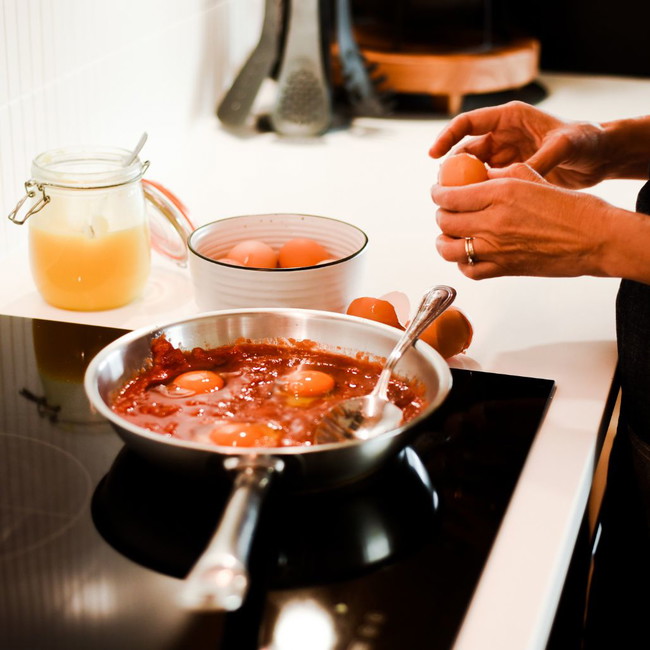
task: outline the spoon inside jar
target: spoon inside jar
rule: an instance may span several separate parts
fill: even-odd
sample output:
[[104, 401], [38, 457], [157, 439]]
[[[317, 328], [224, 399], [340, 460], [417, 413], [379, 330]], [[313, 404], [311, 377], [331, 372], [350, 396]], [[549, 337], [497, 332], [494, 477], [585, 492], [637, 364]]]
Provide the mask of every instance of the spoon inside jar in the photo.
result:
[[144, 146], [146, 142], [148, 135], [145, 131], [141, 136], [138, 142], [135, 147], [128, 156], [123, 163], [124, 167], [129, 167], [136, 159], [138, 155]]
[[402, 420], [402, 410], [388, 399], [388, 387], [393, 369], [404, 354], [431, 323], [451, 305], [455, 298], [457, 292], [451, 287], [440, 285], [429, 289], [424, 295], [414, 317], [400, 338], [386, 361], [376, 385], [370, 394], [345, 400], [331, 409], [318, 424], [315, 431], [315, 442], [320, 444], [355, 439], [366, 440], [398, 427]]

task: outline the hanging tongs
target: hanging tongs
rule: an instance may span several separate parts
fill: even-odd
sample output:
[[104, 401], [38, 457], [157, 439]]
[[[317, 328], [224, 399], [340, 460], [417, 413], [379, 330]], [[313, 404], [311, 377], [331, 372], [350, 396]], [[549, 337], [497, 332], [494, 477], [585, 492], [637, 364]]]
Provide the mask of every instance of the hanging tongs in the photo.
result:
[[240, 70], [232, 85], [221, 101], [217, 109], [217, 116], [225, 126], [239, 127], [246, 121], [263, 81], [270, 76], [279, 56], [283, 14], [283, 0], [265, 0], [265, 10], [261, 34], [258, 43]]
[[365, 116], [382, 117], [392, 113], [393, 105], [393, 95], [389, 90], [383, 88], [386, 77], [376, 74], [377, 65], [368, 62], [360, 50], [355, 38], [353, 30], [350, 0], [337, 0], [336, 9], [336, 30], [338, 50], [338, 56], [340, 61], [343, 84], [347, 92], [349, 102], [357, 114]]

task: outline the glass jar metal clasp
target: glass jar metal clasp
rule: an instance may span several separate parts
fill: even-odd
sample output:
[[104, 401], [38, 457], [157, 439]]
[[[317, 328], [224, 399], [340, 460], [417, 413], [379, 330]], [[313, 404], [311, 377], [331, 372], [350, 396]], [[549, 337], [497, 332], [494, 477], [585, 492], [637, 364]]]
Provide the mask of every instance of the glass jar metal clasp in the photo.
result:
[[[25, 184], [26, 195], [19, 201], [14, 209], [8, 216], [11, 221], [17, 224], [22, 225], [32, 215], [38, 212], [50, 201], [50, 197], [46, 193], [43, 185], [33, 180], [27, 180]], [[37, 196], [37, 192], [41, 192], [41, 197], [35, 204], [31, 206], [27, 212], [21, 217], [19, 213], [24, 203], [28, 200]]]

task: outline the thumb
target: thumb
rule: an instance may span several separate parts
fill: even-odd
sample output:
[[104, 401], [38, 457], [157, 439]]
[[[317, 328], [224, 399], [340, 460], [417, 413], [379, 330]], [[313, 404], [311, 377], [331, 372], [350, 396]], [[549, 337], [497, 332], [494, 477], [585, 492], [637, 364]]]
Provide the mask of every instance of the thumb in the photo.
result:
[[501, 168], [488, 168], [488, 175], [490, 179], [503, 178], [514, 178], [541, 183], [547, 183], [547, 181], [534, 169], [526, 163], [514, 163], [514, 164]]

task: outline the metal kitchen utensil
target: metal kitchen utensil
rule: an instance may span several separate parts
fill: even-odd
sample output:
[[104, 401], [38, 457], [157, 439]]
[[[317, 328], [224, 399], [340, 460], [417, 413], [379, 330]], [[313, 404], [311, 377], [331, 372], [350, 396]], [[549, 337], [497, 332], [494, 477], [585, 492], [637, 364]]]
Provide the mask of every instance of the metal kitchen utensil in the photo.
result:
[[294, 0], [290, 2], [286, 42], [278, 82], [278, 92], [275, 105], [270, 117], [273, 129], [283, 135], [308, 137], [317, 135], [323, 132], [329, 127], [332, 118], [331, 109], [330, 88], [326, 78], [322, 47], [319, 0]]
[[388, 385], [394, 368], [403, 355], [417, 339], [424, 329], [434, 321], [455, 299], [456, 293], [453, 288], [445, 286], [437, 286], [430, 289], [425, 293], [414, 317], [388, 357], [375, 387], [369, 395], [345, 400], [333, 408], [320, 422], [315, 433], [316, 443], [334, 442], [343, 439], [356, 439], [367, 440], [398, 427], [402, 420], [402, 410], [388, 399]]
[[280, 33], [282, 25], [282, 0], [266, 0], [262, 30], [258, 43], [240, 70], [232, 85], [221, 101], [217, 109], [217, 116], [223, 124], [232, 127], [239, 127], [244, 123], [249, 113], [263, 81], [270, 76], [272, 69], [278, 58], [280, 43]]
[[266, 492], [270, 486], [272, 475], [283, 471], [285, 465], [281, 459], [270, 458], [248, 464], [245, 458], [232, 457], [223, 462], [226, 469], [236, 472], [232, 493], [221, 519], [217, 533], [212, 538], [196, 563], [186, 577], [184, 586], [179, 595], [180, 604], [185, 608], [196, 611], [233, 611], [241, 606], [248, 590], [250, 578], [246, 564], [252, 542], [254, 523], [258, 518]]
[[125, 160], [123, 164], [124, 167], [128, 167], [134, 163], [147, 140], [148, 135], [145, 131], [141, 136], [139, 140], [134, 148], [129, 155]]
[[206, 312], [188, 319], [129, 332], [104, 348], [91, 361], [85, 374], [84, 387], [94, 409], [109, 421], [130, 448], [153, 462], [169, 469], [173, 477], [196, 476], [197, 472], [235, 474], [233, 491], [215, 536], [206, 549], [210, 561], [198, 560], [186, 593], [181, 594], [182, 602], [192, 610], [235, 610], [245, 597], [250, 578], [246, 565], [254, 535], [257, 518], [270, 482], [277, 483], [277, 489], [324, 490], [362, 479], [386, 464], [410, 443], [418, 425], [441, 405], [451, 388], [452, 378], [448, 363], [429, 346], [415, 346], [405, 353], [401, 365], [407, 375], [420, 378], [424, 386], [426, 406], [417, 416], [385, 435], [362, 441], [357, 439], [342, 443], [272, 448], [227, 447], [193, 442], [147, 430], [123, 419], [111, 407], [112, 395], [150, 360], [152, 339], [164, 335], [173, 345], [186, 349], [197, 347], [217, 347], [244, 338], [256, 341], [303, 340], [316, 342], [322, 348], [354, 354], [360, 352], [373, 358], [383, 358], [389, 355], [401, 333], [373, 321], [331, 312], [302, 309], [258, 309]]
[[385, 76], [372, 76], [376, 69], [376, 65], [367, 61], [360, 51], [354, 36], [352, 26], [352, 15], [349, 0], [337, 0], [336, 11], [336, 28], [338, 51], [338, 57], [340, 61], [342, 78], [351, 105], [358, 114], [366, 116], [381, 117], [391, 113], [391, 93], [385, 90], [380, 92], [379, 88], [386, 80]]

